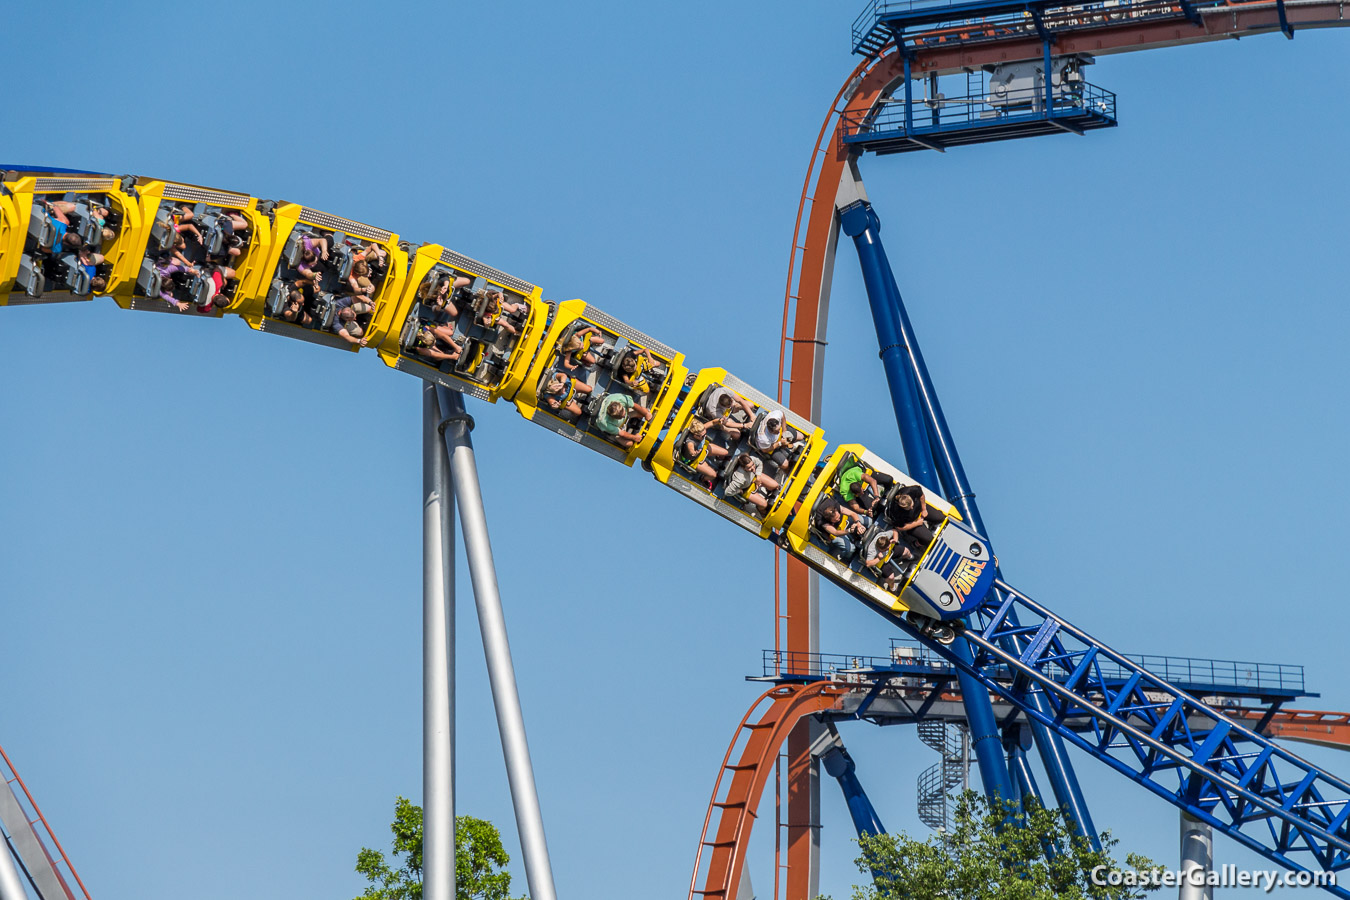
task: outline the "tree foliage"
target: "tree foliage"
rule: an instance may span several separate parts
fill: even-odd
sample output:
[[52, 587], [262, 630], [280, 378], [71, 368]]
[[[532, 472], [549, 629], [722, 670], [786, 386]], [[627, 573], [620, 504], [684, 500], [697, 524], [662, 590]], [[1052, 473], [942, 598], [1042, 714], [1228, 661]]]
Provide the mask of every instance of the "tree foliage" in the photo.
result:
[[1102, 851], [1095, 850], [1085, 838], [1074, 835], [1061, 812], [1032, 803], [1025, 812], [1014, 805], [992, 805], [986, 798], [968, 791], [958, 801], [953, 831], [920, 841], [903, 834], [865, 837], [858, 841], [863, 854], [855, 861], [861, 871], [873, 874], [873, 883], [855, 888], [852, 900], [1126, 900], [1141, 897], [1146, 889], [1126, 884], [1096, 884], [1090, 874], [1096, 869], [1100, 876], [1112, 870], [1143, 871], [1154, 869], [1152, 861], [1135, 854], [1127, 855], [1123, 869], [1111, 854], [1117, 843], [1108, 833], [1101, 834]]
[[[370, 882], [364, 893], [354, 900], [421, 900], [423, 893], [423, 809], [401, 796], [396, 800], [395, 817], [390, 827], [393, 836], [391, 862], [379, 851], [363, 847], [357, 856], [356, 871]], [[458, 816], [456, 820], [455, 852], [456, 900], [510, 900], [511, 875], [505, 869], [509, 861], [498, 831], [490, 822], [469, 816]]]

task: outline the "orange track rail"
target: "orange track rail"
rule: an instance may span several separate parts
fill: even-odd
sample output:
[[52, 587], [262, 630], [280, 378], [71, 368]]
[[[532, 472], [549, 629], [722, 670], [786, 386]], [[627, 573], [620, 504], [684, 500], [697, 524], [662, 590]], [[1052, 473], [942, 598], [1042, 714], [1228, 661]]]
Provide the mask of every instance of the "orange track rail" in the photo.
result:
[[[1281, 739], [1315, 744], [1326, 747], [1345, 750], [1350, 749], [1350, 713], [1306, 710], [1281, 710], [1274, 715], [1263, 731], [1265, 735]], [[1224, 710], [1225, 714], [1233, 718], [1241, 718], [1255, 722], [1263, 717], [1259, 711], [1236, 713], [1231, 710]]]
[[[826, 682], [817, 682], [809, 685], [780, 686], [765, 692], [752, 705], [738, 725], [722, 762], [705, 819], [689, 891], [689, 899], [709, 898], [732, 900], [737, 896], [749, 840], [760, 798], [784, 742], [802, 719], [833, 707], [851, 688]], [[710, 851], [703, 888], [697, 886], [705, 849]], [[729, 773], [730, 779], [723, 794], [722, 789]], [[762, 709], [758, 719], [750, 721]], [[732, 763], [739, 745], [740, 751]]]

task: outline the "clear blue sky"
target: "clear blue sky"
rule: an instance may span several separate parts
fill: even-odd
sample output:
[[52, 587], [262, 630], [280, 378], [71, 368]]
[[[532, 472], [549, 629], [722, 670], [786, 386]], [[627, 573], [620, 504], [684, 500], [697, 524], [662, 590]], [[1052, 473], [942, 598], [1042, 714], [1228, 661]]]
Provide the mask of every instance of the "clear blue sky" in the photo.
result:
[[[1350, 709], [1343, 667], [1350, 617], [1343, 596], [1347, 353], [1344, 66], [1350, 35], [1327, 31], [1101, 59], [1088, 78], [1119, 93], [1120, 129], [862, 162], [892, 260], [1006, 571], [1014, 583], [1121, 650], [1306, 664], [1320, 709]], [[375, 361], [252, 333], [242, 324], [133, 314], [105, 302], [0, 311], [4, 479], [0, 479], [4, 628], [0, 736], [98, 898], [347, 900], [362, 889], [351, 867], [360, 846], [385, 847], [394, 796], [420, 794], [419, 383]], [[8, 67], [6, 159], [160, 175], [296, 201], [450, 246], [545, 286], [546, 297], [583, 297], [685, 352], [693, 366], [724, 365], [772, 393], [784, 275], [799, 186], [822, 114], [848, 70], [853, 3], [753, 3], [287, 4], [244, 2], [231, 5], [87, 4], [7, 9]], [[560, 897], [594, 900], [684, 896], [707, 798], [731, 729], [760, 688], [743, 682], [771, 641], [771, 549], [657, 485], [499, 409], [476, 408], [479, 458]], [[863, 442], [902, 462], [854, 254], [840, 248], [823, 423], [829, 438]], [[460, 582], [460, 808], [515, 832], [466, 577]], [[914, 778], [935, 759], [911, 731], [856, 725], [843, 732], [887, 826], [915, 830]], [[1133, 850], [1175, 860], [1176, 811], [1075, 752], [1094, 817]], [[891, 633], [859, 604], [824, 589], [823, 648], [882, 653]], [[842, 899], [855, 879], [847, 813], [833, 783], [824, 784], [825, 890]], [[773, 880], [765, 826], [752, 872], [762, 896]], [[1260, 859], [1220, 839], [1220, 860], [1264, 867]], [[1307, 752], [1344, 773], [1350, 757]], [[600, 560], [626, 562], [625, 578], [605, 575]]]

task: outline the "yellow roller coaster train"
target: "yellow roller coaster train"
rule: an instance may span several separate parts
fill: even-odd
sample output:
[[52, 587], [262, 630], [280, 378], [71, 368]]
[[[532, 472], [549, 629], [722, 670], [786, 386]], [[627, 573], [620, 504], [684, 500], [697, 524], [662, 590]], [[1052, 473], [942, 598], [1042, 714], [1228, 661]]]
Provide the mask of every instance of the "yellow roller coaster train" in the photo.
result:
[[354, 352], [370, 348], [390, 367], [489, 402], [512, 401], [523, 417], [629, 467], [640, 462], [659, 482], [797, 556], [828, 578], [858, 591], [885, 610], [904, 612], [941, 641], [955, 637], [952, 624], [982, 600], [993, 580], [995, 564], [985, 540], [965, 526], [954, 507], [860, 445], [841, 445], [829, 454], [823, 431], [721, 368], [687, 369], [684, 355], [580, 300], [545, 302], [540, 288], [436, 244], [413, 245], [391, 232], [296, 204], [150, 178], [6, 171], [0, 190], [0, 306], [18, 306], [109, 297], [122, 308], [194, 316], [238, 315], [254, 329]]

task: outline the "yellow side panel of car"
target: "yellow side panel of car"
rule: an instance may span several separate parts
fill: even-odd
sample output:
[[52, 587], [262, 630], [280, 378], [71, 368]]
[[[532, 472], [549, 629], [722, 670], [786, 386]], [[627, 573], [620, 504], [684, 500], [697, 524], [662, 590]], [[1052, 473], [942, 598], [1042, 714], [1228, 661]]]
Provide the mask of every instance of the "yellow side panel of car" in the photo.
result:
[[6, 191], [0, 193], [0, 303], [2, 303], [13, 285], [19, 266], [26, 230], [26, 215], [21, 216], [12, 196]]

